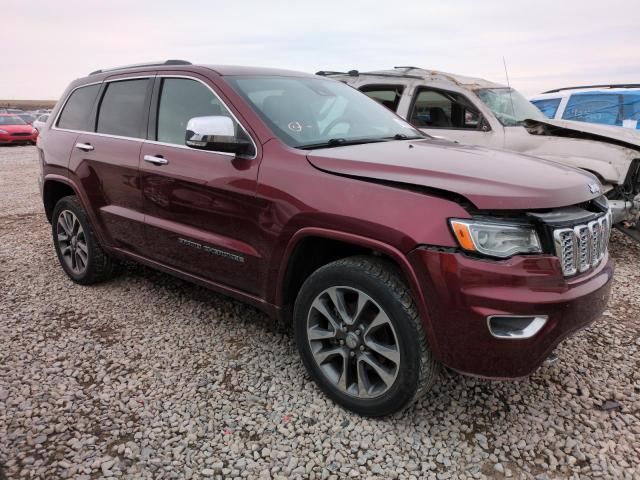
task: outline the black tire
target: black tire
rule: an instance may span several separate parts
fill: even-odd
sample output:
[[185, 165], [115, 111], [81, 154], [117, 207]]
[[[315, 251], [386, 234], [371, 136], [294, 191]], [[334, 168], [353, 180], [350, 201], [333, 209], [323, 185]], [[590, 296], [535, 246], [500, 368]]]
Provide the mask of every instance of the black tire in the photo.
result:
[[[347, 409], [364, 416], [377, 417], [392, 414], [409, 406], [432, 386], [439, 372], [439, 365], [431, 356], [418, 312], [409, 289], [392, 263], [380, 258], [369, 256], [357, 256], [336, 261], [317, 270], [303, 284], [296, 300], [294, 312], [295, 337], [298, 349], [308, 373], [327, 396]], [[361, 398], [340, 390], [325, 374], [314, 357], [308, 335], [308, 321], [313, 303], [327, 289], [340, 286], [356, 288], [372, 299], [386, 314], [395, 332], [400, 358], [395, 379], [388, 389], [374, 398]]]
[[[59, 262], [66, 274], [76, 283], [83, 285], [95, 284], [109, 279], [116, 275], [119, 269], [119, 262], [105, 253], [98, 242], [91, 225], [83, 208], [76, 196], [67, 196], [60, 199], [55, 206], [52, 217], [52, 233], [54, 245]], [[87, 251], [87, 260], [82, 271], [74, 271], [63, 257], [57, 229], [60, 215], [69, 210], [78, 220], [82, 228]]]

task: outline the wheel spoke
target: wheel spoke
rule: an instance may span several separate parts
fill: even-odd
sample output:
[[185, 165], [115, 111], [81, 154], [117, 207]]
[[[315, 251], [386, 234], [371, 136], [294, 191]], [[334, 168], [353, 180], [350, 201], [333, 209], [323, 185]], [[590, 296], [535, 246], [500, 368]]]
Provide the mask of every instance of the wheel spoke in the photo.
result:
[[341, 356], [343, 359], [343, 363], [345, 363], [348, 357], [348, 353], [345, 347], [340, 346], [338, 347], [331, 348], [314, 353], [314, 355], [319, 365], [321, 365], [327, 360], [336, 356]]
[[313, 308], [326, 318], [336, 332], [339, 328], [339, 322], [334, 318], [332, 313], [328, 310], [323, 300], [319, 297], [315, 299], [312, 305], [312, 309]]
[[332, 339], [336, 337], [336, 330], [332, 331], [327, 329], [324, 329], [316, 325], [316, 326], [312, 327], [308, 329], [308, 337], [310, 341], [325, 340]]
[[371, 349], [371, 350], [387, 359], [397, 365], [399, 364], [400, 360], [400, 356], [399, 352], [395, 346], [390, 346], [384, 345], [380, 343], [373, 339], [369, 339], [365, 338], [364, 341], [365, 345]]
[[386, 367], [380, 364], [376, 358], [372, 355], [368, 353], [364, 353], [360, 355], [359, 360], [368, 364], [376, 373], [387, 387], [391, 386], [395, 378], [395, 375], [393, 371], [389, 371]]
[[358, 292], [358, 296], [357, 301], [355, 314], [353, 315], [354, 323], [358, 323], [360, 320], [360, 316], [364, 310], [366, 305], [369, 303], [369, 298], [365, 295]]
[[71, 247], [70, 245], [66, 245], [61, 251], [61, 253], [64, 257], [65, 256], [71, 251]]
[[58, 226], [61, 227], [67, 236], [70, 236], [70, 232], [66, 224], [66, 220], [64, 216], [64, 214], [63, 214], [59, 216], [58, 221]]
[[364, 366], [364, 362], [359, 358], [357, 362], [357, 371], [358, 391], [358, 395], [365, 398], [370, 396], [371, 384], [367, 374]]
[[348, 313], [345, 302], [344, 296], [344, 292], [337, 288], [329, 288], [327, 292], [333, 303], [341, 319], [344, 323], [351, 324], [353, 323], [353, 319], [351, 317]]
[[380, 310], [376, 316], [372, 321], [367, 327], [364, 333], [365, 337], [378, 328], [386, 324], [390, 325], [390, 321], [388, 317], [384, 311]]
[[79, 231], [81, 228], [80, 224], [77, 218], [77, 217], [74, 216], [72, 222], [72, 235], [78, 235]]
[[85, 255], [88, 255], [88, 249], [87, 244], [81, 241], [78, 241], [77, 246], [77, 248], [81, 250]]

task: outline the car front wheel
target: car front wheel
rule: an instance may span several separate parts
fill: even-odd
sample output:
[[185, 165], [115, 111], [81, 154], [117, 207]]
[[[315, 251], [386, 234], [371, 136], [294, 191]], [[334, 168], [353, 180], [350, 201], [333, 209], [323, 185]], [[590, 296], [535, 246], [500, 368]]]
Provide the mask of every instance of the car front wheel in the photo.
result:
[[305, 281], [296, 301], [294, 316], [297, 346], [308, 372], [326, 394], [345, 408], [365, 416], [381, 416], [391, 414], [408, 406], [432, 385], [437, 375], [438, 368], [428, 349], [421, 322], [409, 290], [392, 264], [380, 258], [359, 256], [336, 261], [319, 269]]

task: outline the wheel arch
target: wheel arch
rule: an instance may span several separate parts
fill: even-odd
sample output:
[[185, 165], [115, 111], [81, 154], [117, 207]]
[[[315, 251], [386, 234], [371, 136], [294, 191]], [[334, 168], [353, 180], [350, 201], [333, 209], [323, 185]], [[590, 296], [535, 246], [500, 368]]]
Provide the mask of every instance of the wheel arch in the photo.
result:
[[[320, 267], [338, 259], [363, 253], [382, 257], [387, 259], [395, 266], [409, 287], [423, 322], [426, 327], [427, 335], [431, 337], [430, 317], [426, 307], [425, 299], [419, 284], [416, 274], [407, 257], [398, 249], [393, 246], [381, 241], [359, 235], [322, 228], [311, 227], [300, 230], [294, 234], [288, 244], [279, 268], [275, 292], [275, 301], [281, 312], [282, 319], [286, 324], [290, 324], [292, 317], [292, 306], [302, 285], [308, 276]], [[333, 249], [310, 260], [304, 255], [315, 251], [315, 247], [324, 243]], [[300, 264], [301, 259], [305, 260]]]

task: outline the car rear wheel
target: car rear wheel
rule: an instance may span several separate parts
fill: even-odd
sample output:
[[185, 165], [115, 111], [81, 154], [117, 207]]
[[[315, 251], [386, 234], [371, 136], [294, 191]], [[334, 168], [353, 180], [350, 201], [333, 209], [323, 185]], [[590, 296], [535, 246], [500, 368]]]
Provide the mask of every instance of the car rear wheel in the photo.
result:
[[345, 408], [365, 416], [381, 416], [391, 414], [408, 406], [432, 385], [437, 375], [438, 366], [429, 353], [420, 318], [408, 288], [390, 263], [375, 257], [352, 257], [334, 262], [319, 269], [306, 280], [297, 298], [294, 313], [296, 343], [306, 368], [314, 380], [327, 395]]
[[54, 209], [52, 219], [52, 232], [55, 249], [60, 263], [64, 271], [74, 282], [85, 285], [96, 283], [109, 279], [117, 272], [118, 262], [106, 254], [98, 243], [85, 212], [76, 196], [67, 196], [59, 200]]

